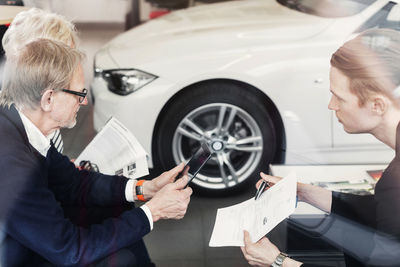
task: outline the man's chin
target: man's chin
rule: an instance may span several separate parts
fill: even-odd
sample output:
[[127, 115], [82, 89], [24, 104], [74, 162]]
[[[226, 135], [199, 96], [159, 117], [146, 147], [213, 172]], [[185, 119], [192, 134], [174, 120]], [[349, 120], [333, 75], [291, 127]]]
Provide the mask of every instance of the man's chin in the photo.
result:
[[66, 128], [70, 129], [74, 127], [75, 127], [75, 126], [77, 122], [75, 118], [74, 120], [70, 122], [65, 124], [64, 127], [61, 128]]
[[349, 134], [357, 134], [364, 133], [359, 131], [360, 130], [350, 129], [343, 127], [344, 131]]
[[73, 122], [70, 124], [69, 124], [67, 128], [70, 129], [76, 126], [76, 120], [73, 121], [75, 122]]

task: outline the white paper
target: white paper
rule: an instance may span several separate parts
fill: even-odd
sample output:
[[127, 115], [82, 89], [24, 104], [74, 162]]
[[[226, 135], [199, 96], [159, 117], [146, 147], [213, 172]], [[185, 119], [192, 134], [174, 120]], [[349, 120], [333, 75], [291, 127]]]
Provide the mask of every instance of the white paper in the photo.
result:
[[215, 224], [209, 244], [210, 247], [233, 246], [244, 246], [243, 231], [246, 230], [249, 232], [252, 242], [256, 242], [264, 236], [283, 220], [295, 211], [296, 200], [297, 180], [294, 172], [290, 174], [277, 183], [266, 191], [256, 200], [252, 198], [239, 204], [224, 208], [218, 209]]
[[120, 122], [116, 118], [111, 118], [102, 129], [94, 138], [78, 157], [74, 163], [78, 166], [82, 160], [88, 160], [92, 163], [96, 164], [99, 168], [99, 172], [110, 175], [123, 175], [128, 178], [134, 179], [149, 174], [147, 160], [147, 154], [143, 148], [131, 132]]

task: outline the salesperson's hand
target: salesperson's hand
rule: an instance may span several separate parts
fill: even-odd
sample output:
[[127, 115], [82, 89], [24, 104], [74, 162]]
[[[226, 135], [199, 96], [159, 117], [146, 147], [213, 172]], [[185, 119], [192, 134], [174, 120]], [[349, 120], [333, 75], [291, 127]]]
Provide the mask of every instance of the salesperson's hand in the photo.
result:
[[[261, 171], [260, 175], [262, 179], [259, 180], [256, 184], [256, 186], [257, 190], [263, 181], [264, 181], [268, 182], [269, 186], [270, 187], [279, 182], [282, 178], [280, 177], [268, 175], [262, 172]], [[268, 188], [267, 186], [265, 190], [269, 189]]]
[[[244, 231], [244, 242], [245, 246], [241, 248], [244, 256], [250, 265], [255, 266], [270, 266], [275, 260], [280, 253], [279, 249], [272, 243], [271, 243], [267, 237], [264, 237], [257, 242], [253, 244], [247, 231]], [[290, 258], [285, 258], [282, 266], [287, 267], [296, 267], [301, 266], [302, 263], [294, 260]]]
[[[263, 181], [264, 181], [268, 182], [268, 186], [266, 187], [264, 191], [268, 189], [270, 187], [279, 182], [282, 178], [282, 177], [268, 175], [262, 172], [260, 174], [261, 178], [256, 184], [256, 186], [257, 190]], [[302, 183], [297, 182], [297, 193], [298, 201], [303, 201], [303, 197], [302, 190], [304, 188], [304, 184]]]
[[270, 266], [274, 261], [280, 252], [276, 246], [270, 242], [268, 238], [264, 237], [257, 242], [253, 244], [247, 231], [244, 231], [244, 242], [245, 246], [241, 248], [243, 255], [250, 265], [257, 266]]

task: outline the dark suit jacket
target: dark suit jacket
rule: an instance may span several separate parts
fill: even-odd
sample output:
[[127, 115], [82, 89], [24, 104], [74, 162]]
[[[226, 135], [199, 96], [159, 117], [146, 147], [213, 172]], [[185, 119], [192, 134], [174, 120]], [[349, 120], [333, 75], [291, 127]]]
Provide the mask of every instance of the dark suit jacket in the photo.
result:
[[[395, 157], [385, 170], [382, 176], [375, 186], [375, 195], [369, 195], [363, 196], [334, 192], [333, 195], [331, 212], [337, 215], [341, 216], [359, 224], [366, 231], [387, 235], [387, 239], [400, 240], [400, 123], [397, 127], [396, 140], [396, 153]], [[372, 257], [376, 244], [373, 235], [363, 233], [364, 241], [359, 240], [354, 246], [355, 251], [363, 246], [367, 252], [368, 258], [364, 260], [368, 262], [375, 260]], [[346, 259], [346, 266], [356, 267], [357, 266], [365, 266], [365, 264], [358, 261], [345, 253]], [[344, 232], [343, 235], [349, 237], [342, 242], [349, 243], [356, 236], [361, 234], [361, 229], [359, 233], [353, 231], [348, 233]], [[400, 266], [397, 255], [393, 262], [393, 266]], [[387, 254], [388, 259], [394, 255]]]
[[98, 260], [120, 249], [128, 246], [139, 240], [150, 231], [148, 219], [141, 208], [125, 212], [117, 218], [107, 219], [101, 224], [92, 225], [87, 228], [82, 228], [75, 225], [69, 220], [65, 219], [61, 205], [96, 205], [105, 206], [122, 204], [126, 203], [125, 194], [126, 178], [117, 176], [110, 176], [76, 169], [69, 159], [60, 154], [52, 145], [45, 158], [29, 144], [23, 124], [15, 107], [11, 105], [11, 109], [0, 107], [0, 197], [1, 202], [7, 201], [5, 224], [5, 231], [6, 235], [1, 245], [1, 266], [39, 266], [45, 259], [58, 266], [81, 266]]

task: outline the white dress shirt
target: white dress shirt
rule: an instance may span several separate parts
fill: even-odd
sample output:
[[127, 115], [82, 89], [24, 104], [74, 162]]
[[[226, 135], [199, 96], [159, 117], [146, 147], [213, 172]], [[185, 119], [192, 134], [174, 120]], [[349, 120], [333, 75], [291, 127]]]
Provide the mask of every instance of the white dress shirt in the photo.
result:
[[[50, 141], [53, 136], [51, 133], [49, 137], [44, 136], [42, 132], [25, 116], [22, 112], [18, 111], [25, 129], [29, 142], [40, 154], [46, 157], [51, 145]], [[131, 179], [126, 183], [125, 193], [125, 197], [128, 202], [134, 202], [134, 189], [136, 184], [136, 180]], [[144, 211], [149, 221], [151, 231], [153, 228], [153, 222], [152, 215], [150, 209], [146, 205], [142, 205], [140, 208]]]

